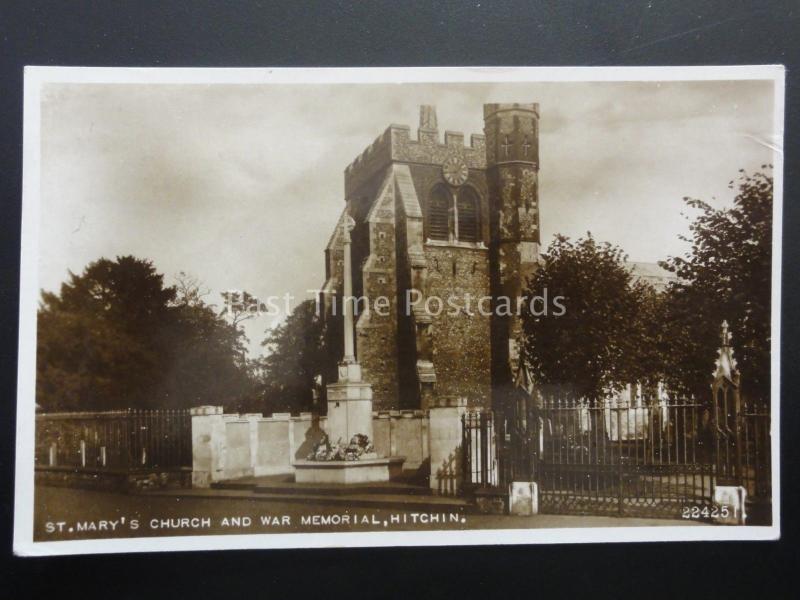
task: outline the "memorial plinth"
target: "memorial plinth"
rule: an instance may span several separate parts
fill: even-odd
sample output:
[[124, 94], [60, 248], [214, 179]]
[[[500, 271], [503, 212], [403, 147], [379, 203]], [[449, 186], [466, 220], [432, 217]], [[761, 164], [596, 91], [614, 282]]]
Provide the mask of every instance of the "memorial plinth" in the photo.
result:
[[359, 460], [343, 461], [319, 461], [299, 460], [294, 462], [295, 472], [295, 482], [300, 483], [319, 483], [352, 484], [386, 482], [396, 478], [401, 474], [404, 457], [375, 458], [363, 458]]
[[[333, 444], [348, 444], [357, 433], [366, 436], [369, 441], [373, 442], [372, 387], [368, 382], [362, 381], [361, 367], [355, 357], [350, 232], [355, 222], [348, 215], [343, 221], [344, 303], [344, 356], [338, 368], [338, 382], [327, 385], [327, 436]], [[401, 474], [404, 457], [378, 457], [373, 453], [361, 455], [357, 460], [298, 460], [293, 463], [295, 470], [295, 481], [299, 483], [330, 483], [347, 484], [385, 482]]]
[[328, 410], [327, 414], [328, 436], [332, 442], [341, 442], [346, 444], [355, 434], [363, 434], [373, 441], [372, 406], [372, 386], [368, 383], [361, 381], [361, 369], [359, 363], [341, 363], [339, 367], [339, 379], [337, 383], [329, 384], [327, 388]]
[[[346, 444], [357, 434], [362, 434], [373, 440], [372, 391], [371, 384], [361, 381], [361, 366], [354, 362], [343, 362], [339, 367], [339, 382], [327, 386], [328, 401], [327, 434], [333, 443]], [[357, 460], [298, 460], [294, 462], [295, 474], [295, 481], [299, 483], [321, 483], [352, 484], [382, 482], [387, 482], [401, 474], [405, 457], [379, 457], [374, 453], [361, 455]]]

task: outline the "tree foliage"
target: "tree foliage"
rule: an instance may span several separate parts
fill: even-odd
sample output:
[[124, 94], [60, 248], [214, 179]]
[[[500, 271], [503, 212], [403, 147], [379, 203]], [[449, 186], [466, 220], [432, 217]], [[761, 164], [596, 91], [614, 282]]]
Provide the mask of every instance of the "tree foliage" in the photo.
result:
[[205, 404], [238, 405], [252, 390], [244, 353], [244, 335], [238, 328], [225, 322], [203, 299], [204, 294], [195, 281], [182, 274], [177, 286], [165, 286], [163, 277], [148, 260], [123, 255], [114, 261], [102, 258], [88, 265], [81, 275], [71, 274], [58, 293], [43, 292], [38, 315], [37, 358], [37, 402], [44, 410], [99, 410], [125, 408], [179, 408]]
[[263, 396], [265, 411], [282, 411], [295, 412], [311, 410], [313, 406], [313, 390], [317, 384], [316, 379], [320, 374], [325, 380], [330, 376], [331, 366], [335, 367], [335, 363], [331, 359], [335, 354], [335, 349], [331, 348], [329, 353], [330, 332], [317, 310], [315, 300], [308, 300], [298, 305], [285, 322], [266, 332], [266, 337], [262, 343], [266, 350], [266, 355], [260, 362], [261, 382], [260, 391]]
[[770, 341], [773, 183], [771, 167], [763, 164], [762, 171], [750, 176], [742, 170], [738, 183], [730, 182], [730, 187], [738, 191], [730, 208], [716, 209], [702, 200], [685, 198], [686, 206], [701, 211], [690, 226], [690, 236], [682, 238], [691, 243], [691, 249], [685, 256], [670, 258], [661, 265], [676, 274], [679, 280], [670, 286], [665, 301], [665, 318], [670, 366], [669, 373], [672, 385], [697, 394], [706, 394], [720, 343], [720, 325], [724, 319], [729, 323], [734, 351], [742, 376], [742, 385], [745, 392], [764, 398], [768, 397], [770, 389]]
[[684, 198], [687, 206], [700, 212], [690, 225], [688, 236], [681, 237], [692, 245], [683, 257], [671, 257], [660, 265], [677, 276], [664, 293], [656, 293], [649, 285], [633, 282], [621, 249], [605, 244], [598, 244], [590, 237], [573, 242], [558, 235], [530, 282], [528, 295], [564, 296], [564, 316], [523, 314], [523, 355], [539, 383], [568, 385], [584, 397], [599, 397], [608, 389], [635, 382], [651, 384], [661, 380], [673, 391], [707, 398], [719, 346], [721, 322], [728, 321], [745, 394], [766, 399], [770, 391], [770, 355], [773, 180], [769, 166], [751, 176], [743, 171], [738, 182], [729, 185], [738, 191], [731, 207], [718, 209], [699, 199]]
[[653, 325], [653, 316], [658, 310], [658, 298], [650, 286], [640, 282], [634, 283], [623, 252], [619, 247], [597, 242], [589, 235], [574, 242], [564, 236], [556, 236], [541, 265], [529, 281], [527, 296], [563, 297], [564, 314], [558, 315], [551, 310], [539, 315], [531, 313], [530, 308], [523, 314], [523, 356], [539, 384], [554, 384], [567, 387], [578, 396], [594, 399], [600, 398], [608, 391], [632, 382], [657, 380], [661, 367], [661, 359], [657, 348], [658, 334]]

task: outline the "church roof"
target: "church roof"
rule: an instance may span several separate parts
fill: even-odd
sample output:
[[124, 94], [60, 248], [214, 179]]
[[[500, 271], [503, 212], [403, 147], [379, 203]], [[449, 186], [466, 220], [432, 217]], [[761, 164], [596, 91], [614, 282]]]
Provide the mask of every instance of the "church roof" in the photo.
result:
[[342, 230], [342, 226], [345, 217], [347, 213], [347, 206], [345, 206], [340, 214], [335, 227], [332, 233], [326, 246], [326, 249], [331, 250], [335, 248], [338, 243], [339, 238]]
[[634, 282], [643, 281], [647, 282], [659, 291], [663, 291], [669, 283], [678, 279], [675, 274], [663, 268], [656, 263], [640, 262], [627, 262], [633, 278]]

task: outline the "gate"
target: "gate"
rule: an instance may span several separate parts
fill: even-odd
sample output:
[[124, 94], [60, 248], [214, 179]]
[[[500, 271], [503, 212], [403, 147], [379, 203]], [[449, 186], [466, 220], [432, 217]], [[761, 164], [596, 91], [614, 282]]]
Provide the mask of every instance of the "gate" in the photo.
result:
[[542, 401], [533, 411], [538, 431], [538, 442], [535, 478], [539, 486], [540, 511], [552, 513], [660, 517], [679, 517], [687, 508], [712, 506], [714, 464], [712, 458], [708, 408], [689, 400], [654, 401], [633, 406], [607, 401], [587, 401], [549, 398]]
[[487, 411], [469, 412], [462, 415], [462, 487], [467, 490], [483, 487], [496, 487], [499, 483], [499, 477], [497, 455], [497, 441], [495, 437], [495, 424], [494, 413]]
[[629, 400], [619, 399], [588, 401], [560, 391], [549, 394], [533, 393], [532, 386], [520, 387], [503, 412], [467, 413], [463, 418], [463, 483], [468, 488], [492, 488], [501, 495], [511, 481], [537, 481], [540, 512], [551, 513], [677, 518], [707, 518], [713, 515], [714, 486], [740, 486], [746, 490], [747, 523], [771, 524], [771, 417], [768, 402], [744, 399], [740, 394], [740, 377], [733, 354], [727, 324], [723, 323], [720, 348], [710, 398], [669, 398], [655, 392], [651, 397], [629, 394]]
[[772, 489], [771, 450], [771, 416], [769, 406], [766, 402], [744, 401], [742, 409], [741, 443], [743, 450], [743, 459], [741, 485], [746, 489], [748, 523], [759, 524], [771, 524], [772, 501], [771, 494]]

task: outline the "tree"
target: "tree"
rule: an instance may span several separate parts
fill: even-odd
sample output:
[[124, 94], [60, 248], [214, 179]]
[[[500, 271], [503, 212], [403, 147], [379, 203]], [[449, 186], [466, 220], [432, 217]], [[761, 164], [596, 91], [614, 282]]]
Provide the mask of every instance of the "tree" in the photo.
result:
[[245, 291], [232, 290], [220, 293], [223, 300], [223, 308], [220, 313], [220, 316], [225, 316], [229, 318], [234, 326], [244, 321], [255, 317], [260, 310], [267, 310], [266, 305], [258, 302], [257, 298]]
[[81, 275], [71, 274], [58, 293], [43, 292], [38, 316], [37, 357], [37, 402], [45, 410], [98, 410], [132, 408], [174, 408], [208, 404], [236, 405], [249, 390], [250, 382], [246, 364], [242, 362], [243, 334], [218, 316], [202, 299], [203, 294], [196, 282], [187, 277], [179, 278], [179, 286], [165, 286], [163, 278], [150, 261], [124, 255], [114, 261], [102, 258], [88, 265]]
[[260, 362], [262, 382], [261, 386], [266, 411], [283, 411], [296, 412], [313, 409], [313, 392], [316, 376], [328, 374], [331, 366], [331, 361], [327, 342], [327, 329], [323, 320], [319, 314], [314, 300], [308, 300], [298, 305], [285, 322], [266, 332], [267, 336], [262, 343], [268, 353]]
[[[745, 392], [761, 398], [769, 397], [770, 390], [770, 343], [773, 179], [770, 165], [762, 165], [762, 171], [752, 175], [740, 170], [737, 194], [730, 208], [716, 209], [700, 199], [683, 198], [687, 206], [701, 211], [690, 226], [691, 235], [681, 238], [691, 243], [691, 250], [684, 257], [671, 257], [661, 265], [676, 274], [680, 279], [669, 287], [665, 300], [665, 322], [669, 326], [667, 354], [671, 360], [668, 376], [674, 386], [695, 394], [706, 395], [720, 342], [720, 327], [723, 320], [728, 321]], [[735, 187], [732, 180], [728, 187]]]
[[530, 279], [527, 294], [529, 298], [536, 296], [553, 299], [561, 295], [564, 312], [560, 316], [550, 307], [542, 314], [533, 314], [529, 303], [523, 315], [522, 355], [538, 384], [565, 386], [578, 397], [600, 399], [609, 390], [639, 381], [650, 382], [658, 379], [660, 368], [659, 354], [654, 348], [659, 336], [651, 325], [652, 313], [658, 310], [658, 299], [652, 288], [644, 283], [633, 283], [630, 271], [625, 264], [626, 257], [621, 249], [607, 243], [599, 244], [589, 235], [574, 242], [561, 235], [556, 236], [544, 258], [544, 262]]
[[220, 405], [237, 412], [253, 408], [253, 382], [251, 374], [252, 366], [247, 357], [246, 336], [236, 323], [228, 323], [214, 308], [203, 301], [199, 285], [189, 287], [189, 294], [181, 293], [180, 285], [178, 298], [172, 307], [173, 319], [169, 329], [164, 332], [169, 341], [170, 368], [164, 372], [157, 395], [162, 398], [172, 398], [184, 406], [195, 406], [209, 404]]
[[49, 409], [87, 410], [108, 407], [142, 406], [151, 401], [149, 393], [157, 383], [159, 365], [163, 362], [164, 350], [156, 341], [169, 321], [169, 305], [175, 298], [175, 290], [163, 286], [163, 276], [157, 273], [150, 262], [126, 256], [113, 261], [102, 259], [90, 264], [81, 275], [69, 274], [69, 280], [61, 286], [60, 294], [43, 293], [38, 318], [37, 400], [42, 407]]

